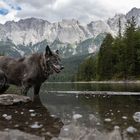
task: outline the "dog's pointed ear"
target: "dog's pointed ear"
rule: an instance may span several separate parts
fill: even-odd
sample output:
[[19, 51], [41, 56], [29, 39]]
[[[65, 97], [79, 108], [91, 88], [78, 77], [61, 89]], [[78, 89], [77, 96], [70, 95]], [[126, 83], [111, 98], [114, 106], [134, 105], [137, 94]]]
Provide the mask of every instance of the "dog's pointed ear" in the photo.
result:
[[59, 54], [59, 50], [56, 50], [56, 54], [60, 55]]
[[48, 45], [47, 44], [46, 49], [45, 55], [50, 55], [48, 56], [52, 55], [52, 53]]

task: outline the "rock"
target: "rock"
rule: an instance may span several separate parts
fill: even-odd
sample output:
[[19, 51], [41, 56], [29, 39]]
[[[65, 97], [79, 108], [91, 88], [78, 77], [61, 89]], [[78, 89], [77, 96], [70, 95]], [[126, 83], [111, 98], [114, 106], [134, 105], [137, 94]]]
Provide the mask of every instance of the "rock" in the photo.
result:
[[52, 117], [50, 113], [47, 108], [48, 107], [43, 106], [39, 97], [38, 95], [32, 102], [31, 102], [21, 105], [8, 106], [2, 105], [0, 107], [0, 140], [43, 140], [47, 139], [48, 140], [52, 138], [53, 137], [58, 137], [63, 126], [63, 122], [56, 116], [57, 117]]
[[3, 114], [2, 117], [3, 117], [7, 120], [11, 120], [12, 119], [12, 115]]
[[74, 120], [76, 120], [83, 117], [82, 116], [81, 114], [74, 114], [73, 117]]
[[134, 116], [133, 114], [133, 120], [134, 118], [135, 122], [139, 122], [140, 124], [140, 112], [135, 112]]
[[128, 118], [126, 116], [122, 116], [122, 119], [126, 120]]
[[132, 134], [137, 132], [137, 129], [131, 126], [126, 129], [127, 132]]
[[0, 96], [0, 105], [12, 105], [24, 103], [24, 104], [30, 102], [31, 102], [31, 101], [30, 97], [25, 96], [21, 95], [11, 94], [3, 94], [1, 95]]
[[31, 112], [31, 113], [35, 111], [32, 109], [30, 109], [29, 112]]
[[104, 119], [105, 122], [111, 122], [111, 119], [109, 118]]
[[35, 123], [29, 126], [34, 129], [42, 128], [43, 126], [44, 125], [37, 123], [39, 122], [35, 122]]

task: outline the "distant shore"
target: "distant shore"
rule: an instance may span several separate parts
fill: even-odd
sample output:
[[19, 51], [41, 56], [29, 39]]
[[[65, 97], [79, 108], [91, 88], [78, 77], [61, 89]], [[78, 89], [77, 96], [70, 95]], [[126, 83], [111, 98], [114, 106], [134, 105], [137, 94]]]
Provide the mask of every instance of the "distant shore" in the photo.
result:
[[132, 84], [130, 83], [135, 84], [140, 84], [140, 80], [125, 80], [115, 81], [111, 80], [113, 81], [109, 80], [111, 81], [79, 81], [69, 82], [71, 81], [65, 82], [46, 82], [49, 83], [91, 83], [95, 84], [93, 83], [98, 84], [120, 84], [118, 83], [122, 84], [124, 83], [128, 84], [126, 83], [130, 84], [128, 83]]

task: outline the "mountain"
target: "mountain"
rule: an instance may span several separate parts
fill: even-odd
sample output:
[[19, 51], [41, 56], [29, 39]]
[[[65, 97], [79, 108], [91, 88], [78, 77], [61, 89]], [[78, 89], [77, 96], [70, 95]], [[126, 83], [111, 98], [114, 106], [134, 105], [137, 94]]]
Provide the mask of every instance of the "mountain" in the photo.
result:
[[126, 15], [122, 14], [117, 14], [112, 18], [107, 19], [109, 20], [103, 21], [102, 20], [96, 21], [91, 21], [93, 22], [86, 24], [88, 25], [82, 25], [79, 21], [74, 19], [70, 20], [63, 20], [59, 22], [51, 23], [46, 20], [33, 18], [23, 19], [19, 20], [18, 22], [10, 21], [9, 21], [4, 24], [0, 24], [0, 47], [1, 53], [12, 56], [21, 56], [38, 51], [43, 51], [47, 43], [48, 44], [49, 44], [53, 50], [59, 49], [62, 53], [63, 57], [70, 57], [74, 55], [81, 55], [89, 53], [97, 52], [106, 34], [107, 33], [111, 33], [115, 37], [118, 33], [118, 29], [119, 29], [118, 25], [119, 19], [121, 22], [122, 30], [122, 34], [124, 30], [126, 22], [133, 17], [135, 17], [137, 25], [140, 26], [140, 9], [136, 8], [132, 8]]
[[77, 20], [71, 19], [73, 20], [62, 20], [61, 22], [53, 23], [49, 23], [48, 21], [40, 19], [32, 18], [28, 18], [30, 19], [22, 19], [17, 22], [11, 21], [7, 22], [3, 25], [0, 25], [0, 39], [2, 40], [6, 40], [7, 38], [13, 41], [13, 43], [17, 45], [19, 44], [24, 45], [22, 44], [27, 45], [32, 42], [32, 44], [35, 44], [44, 40], [47, 39], [50, 44], [56, 40], [59, 40], [60, 42], [67, 43], [75, 43], [81, 41], [79, 40], [84, 40], [92, 36], [89, 32], [88, 30], [87, 30], [82, 26], [80, 24]]

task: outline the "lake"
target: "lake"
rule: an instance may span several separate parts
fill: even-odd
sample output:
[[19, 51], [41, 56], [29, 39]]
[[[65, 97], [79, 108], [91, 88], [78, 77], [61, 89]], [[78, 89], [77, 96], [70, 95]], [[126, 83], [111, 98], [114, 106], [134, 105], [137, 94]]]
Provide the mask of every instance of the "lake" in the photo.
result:
[[[49, 139], [54, 140], [140, 140], [140, 96], [138, 95], [140, 90], [140, 84], [121, 83], [117, 84], [116, 83], [112, 84], [78, 83], [45, 83], [41, 89], [40, 96], [40, 101], [38, 98], [32, 105], [21, 107], [4, 109], [12, 115], [13, 119], [9, 120], [9, 125], [7, 125], [7, 119], [6, 121], [1, 118], [1, 122], [0, 128], [5, 130], [10, 129], [23, 132], [27, 135], [29, 134], [34, 135], [39, 137], [35, 139], [49, 140]], [[32, 90], [29, 94], [32, 98]], [[0, 113], [4, 113], [3, 109], [1, 109]], [[131, 93], [125, 95], [120, 93]], [[113, 94], [117, 92], [119, 94]], [[22, 132], [18, 132], [19, 134]], [[28, 137], [24, 138], [24, 140]], [[100, 93], [102, 94], [95, 94]], [[29, 138], [34, 139], [36, 138]]]
[[[126, 140], [128, 139], [135, 140], [140, 138], [140, 96], [128, 96], [116, 95], [118, 96], [110, 95], [106, 95], [82, 94], [78, 93], [77, 95], [75, 91], [102, 91], [117, 92], [122, 93], [128, 92], [135, 93], [140, 91], [140, 84], [122, 83], [116, 84], [112, 84], [78, 83], [49, 83], [44, 85], [42, 90], [40, 94], [43, 105], [49, 110], [50, 114], [59, 118], [60, 118], [64, 125], [61, 130], [59, 136], [54, 139], [67, 140], [94, 140], [92, 139], [101, 140]], [[60, 91], [59, 93], [51, 92], [47, 91]], [[73, 91], [70, 94], [69, 91]]]

